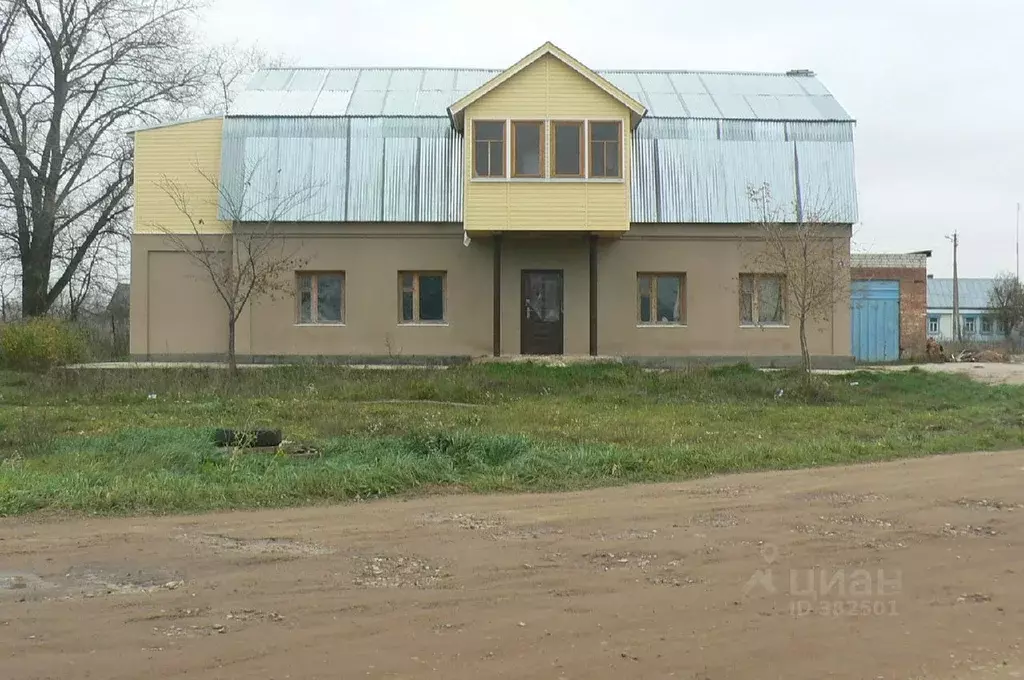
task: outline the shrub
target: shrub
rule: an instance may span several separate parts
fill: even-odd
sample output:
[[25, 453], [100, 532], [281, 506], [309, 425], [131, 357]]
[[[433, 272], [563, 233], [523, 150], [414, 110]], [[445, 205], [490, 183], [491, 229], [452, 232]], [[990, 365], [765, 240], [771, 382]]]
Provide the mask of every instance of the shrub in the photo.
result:
[[52, 367], [74, 363], [84, 360], [87, 354], [87, 342], [82, 332], [69, 324], [56, 319], [41, 317], [6, 325], [0, 333], [0, 359], [6, 367], [14, 370], [45, 371]]

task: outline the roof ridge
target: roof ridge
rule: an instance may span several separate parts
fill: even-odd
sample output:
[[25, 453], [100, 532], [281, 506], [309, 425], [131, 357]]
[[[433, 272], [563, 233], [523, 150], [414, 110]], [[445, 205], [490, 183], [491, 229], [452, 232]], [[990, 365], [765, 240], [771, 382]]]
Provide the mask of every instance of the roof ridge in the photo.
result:
[[[592, 68], [596, 73], [657, 73], [674, 74], [760, 76], [768, 76], [798, 78], [812, 78], [817, 79], [817, 75], [795, 74], [784, 71], [755, 71], [733, 70], [695, 69], [634, 68]], [[370, 70], [401, 70], [446, 71], [501, 72], [508, 69], [479, 67], [441, 66], [389, 66], [377, 65], [375, 66], [287, 66], [258, 68], [255, 72], [297, 71]]]

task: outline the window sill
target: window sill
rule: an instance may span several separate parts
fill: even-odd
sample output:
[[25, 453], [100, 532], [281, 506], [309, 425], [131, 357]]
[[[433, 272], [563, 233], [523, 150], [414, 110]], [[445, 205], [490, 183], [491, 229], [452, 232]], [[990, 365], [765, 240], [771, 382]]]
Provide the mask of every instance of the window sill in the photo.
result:
[[639, 323], [635, 325], [638, 328], [687, 328], [689, 324], [683, 323]]
[[292, 326], [299, 327], [330, 328], [344, 327], [347, 325], [343, 322], [332, 322], [316, 323], [304, 322], [302, 323], [296, 323]]
[[400, 322], [396, 325], [400, 327], [446, 327], [450, 324], [446, 321], [440, 321], [438, 322]]
[[622, 184], [626, 182], [623, 178], [602, 178], [564, 177], [520, 177], [504, 178], [474, 177], [469, 181], [483, 183], [584, 183], [607, 184]]
[[790, 328], [790, 324], [770, 324], [766, 323], [764, 324], [740, 324], [740, 329], [786, 329]]

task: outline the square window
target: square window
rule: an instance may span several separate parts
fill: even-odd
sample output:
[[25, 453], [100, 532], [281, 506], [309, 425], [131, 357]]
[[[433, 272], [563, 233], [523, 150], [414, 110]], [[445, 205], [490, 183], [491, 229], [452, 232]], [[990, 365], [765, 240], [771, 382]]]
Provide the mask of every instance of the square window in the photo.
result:
[[785, 294], [784, 277], [777, 275], [751, 274], [740, 274], [740, 325], [785, 325]]
[[445, 272], [401, 272], [399, 276], [400, 310], [400, 323], [443, 323], [445, 319]]
[[552, 171], [552, 177], [583, 177], [583, 123], [579, 122], [553, 121], [551, 125], [552, 137], [551, 146], [553, 150], [554, 160]]
[[621, 133], [622, 127], [620, 122], [591, 122], [589, 126], [590, 130], [590, 177], [599, 178], [621, 178]]
[[513, 124], [513, 152], [514, 156], [513, 177], [541, 177], [543, 173], [543, 145], [542, 122], [527, 122], [517, 121]]
[[339, 272], [297, 273], [298, 283], [297, 305], [298, 309], [298, 324], [344, 324], [344, 273]]
[[642, 324], [685, 324], [685, 274], [668, 273], [656, 274], [638, 274], [639, 321]]
[[506, 176], [505, 169], [504, 141], [505, 137], [505, 123], [501, 121], [473, 121], [473, 149], [474, 157], [473, 161], [474, 175], [478, 177], [497, 177], [502, 178]]

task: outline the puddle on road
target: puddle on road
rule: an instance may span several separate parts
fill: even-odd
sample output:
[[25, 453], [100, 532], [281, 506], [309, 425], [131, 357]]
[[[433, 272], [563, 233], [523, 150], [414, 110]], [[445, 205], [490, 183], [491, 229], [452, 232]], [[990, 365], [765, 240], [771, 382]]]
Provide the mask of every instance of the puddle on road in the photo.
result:
[[227, 551], [261, 555], [317, 556], [331, 554], [333, 550], [315, 543], [286, 538], [271, 537], [263, 538], [238, 538], [220, 534], [202, 533], [182, 534], [179, 539], [193, 545], [218, 551]]
[[29, 572], [0, 571], [0, 596], [23, 596], [54, 590], [57, 586]]
[[148, 593], [164, 590], [173, 590], [184, 585], [179, 573], [162, 570], [135, 570], [113, 569], [95, 565], [72, 566], [64, 575], [44, 578], [30, 572], [0, 571], [0, 598], [22, 601], [31, 599], [60, 597], [64, 598], [95, 597], [100, 595]]

